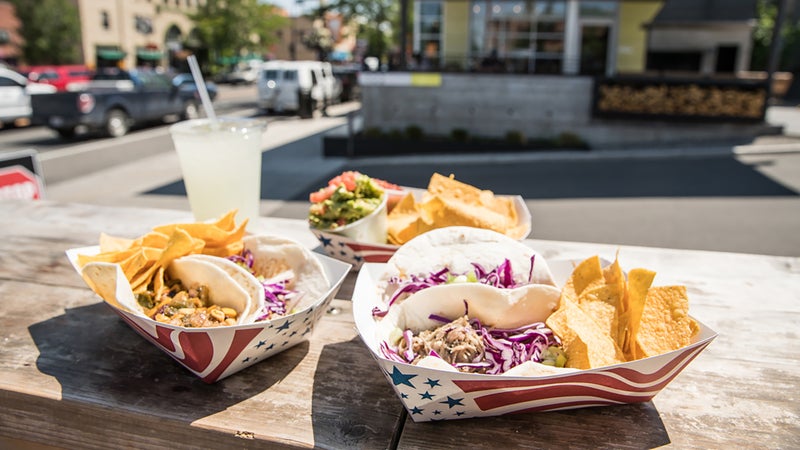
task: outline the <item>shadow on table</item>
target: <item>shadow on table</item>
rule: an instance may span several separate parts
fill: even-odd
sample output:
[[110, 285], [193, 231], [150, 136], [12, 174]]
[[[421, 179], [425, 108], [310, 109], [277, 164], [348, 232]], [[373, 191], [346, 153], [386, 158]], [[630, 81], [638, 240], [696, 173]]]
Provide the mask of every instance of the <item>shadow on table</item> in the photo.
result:
[[410, 419], [406, 421], [399, 447], [414, 447], [440, 444], [449, 448], [473, 447], [475, 442], [492, 443], [492, 448], [604, 448], [654, 448], [669, 444], [670, 439], [657, 410], [652, 402], [625, 405], [587, 408], [555, 412], [511, 414], [503, 416], [439, 422], [413, 423]]
[[394, 438], [394, 432], [400, 429], [401, 421], [404, 416], [402, 407], [381, 371], [360, 339], [356, 337], [346, 342], [326, 345], [322, 350], [314, 377], [312, 400], [312, 421], [315, 446], [323, 448], [390, 448]]
[[504, 416], [435, 422], [415, 423], [408, 419], [401, 403], [367, 349], [358, 337], [346, 342], [324, 346], [314, 378], [312, 413], [315, 445], [325, 448], [384, 448], [393, 446], [416, 448], [473, 448], [477, 445], [495, 448], [547, 447], [638, 448], [653, 448], [671, 443], [668, 434], [653, 402], [542, 413], [509, 414]]
[[137, 334], [103, 302], [90, 305], [67, 309], [65, 313], [29, 327], [30, 334], [39, 351], [36, 363], [40, 372], [53, 376], [60, 383], [63, 400], [75, 399], [113, 408], [129, 408], [137, 413], [177, 420], [193, 421], [224, 410], [230, 406], [257, 395], [283, 379], [304, 357], [308, 351], [308, 341], [269, 358], [269, 363], [259, 363], [212, 385], [205, 383], [166, 354]]

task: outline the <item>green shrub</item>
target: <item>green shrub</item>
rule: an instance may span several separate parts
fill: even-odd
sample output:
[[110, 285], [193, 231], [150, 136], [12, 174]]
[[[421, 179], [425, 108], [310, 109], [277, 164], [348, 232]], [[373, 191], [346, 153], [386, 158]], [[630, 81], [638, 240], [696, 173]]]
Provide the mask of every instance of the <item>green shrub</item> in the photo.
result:
[[555, 140], [556, 146], [563, 148], [568, 148], [587, 149], [588, 145], [581, 137], [574, 133], [570, 132], [561, 132]]
[[469, 133], [466, 129], [460, 128], [456, 128], [451, 131], [450, 135], [451, 139], [457, 142], [464, 142], [468, 141], [470, 137]]
[[387, 137], [393, 140], [400, 140], [405, 139], [405, 135], [401, 130], [397, 129], [392, 129], [387, 133]]
[[421, 140], [424, 136], [424, 132], [420, 126], [414, 125], [409, 125], [405, 130], [405, 134], [409, 139], [414, 140]]
[[363, 132], [363, 136], [370, 138], [378, 138], [383, 136], [383, 133], [380, 127], [368, 127], [370, 128], [366, 128]]
[[505, 138], [505, 142], [509, 144], [518, 145], [523, 145], [526, 143], [526, 139], [523, 133], [515, 130], [511, 130], [506, 133]]

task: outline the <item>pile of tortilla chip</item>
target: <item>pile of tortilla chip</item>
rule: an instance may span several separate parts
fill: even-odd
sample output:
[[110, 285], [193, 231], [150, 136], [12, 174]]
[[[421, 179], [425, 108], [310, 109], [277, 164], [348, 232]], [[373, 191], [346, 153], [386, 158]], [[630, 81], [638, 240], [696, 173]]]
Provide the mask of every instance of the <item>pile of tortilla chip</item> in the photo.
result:
[[243, 247], [242, 240], [248, 220], [244, 220], [237, 228], [234, 218], [237, 210], [232, 210], [213, 223], [194, 223], [172, 224], [156, 227], [150, 232], [134, 240], [109, 236], [103, 233], [100, 238], [100, 253], [96, 255], [78, 255], [78, 264], [82, 267], [90, 262], [103, 262], [119, 264], [130, 283], [134, 293], [142, 292], [153, 286], [157, 292], [163, 286], [165, 269], [175, 259], [191, 254], [204, 254], [225, 257], [240, 253]]
[[490, 190], [482, 190], [470, 185], [455, 180], [452, 174], [449, 178], [434, 172], [421, 202], [417, 201], [412, 193], [406, 194], [390, 212], [388, 216], [388, 242], [397, 245], [401, 245], [418, 235], [431, 230], [451, 226], [468, 226], [488, 229], [512, 236], [518, 233], [519, 217], [511, 199], [495, 196]]
[[610, 365], [657, 355], [678, 349], [690, 344], [693, 336], [699, 332], [699, 325], [688, 315], [689, 303], [685, 286], [651, 286], [656, 273], [640, 268], [631, 270], [626, 278], [617, 261], [603, 269], [599, 257], [595, 256], [580, 262], [563, 288], [558, 309], [545, 321], [560, 339], [567, 357], [567, 368], [586, 369]]

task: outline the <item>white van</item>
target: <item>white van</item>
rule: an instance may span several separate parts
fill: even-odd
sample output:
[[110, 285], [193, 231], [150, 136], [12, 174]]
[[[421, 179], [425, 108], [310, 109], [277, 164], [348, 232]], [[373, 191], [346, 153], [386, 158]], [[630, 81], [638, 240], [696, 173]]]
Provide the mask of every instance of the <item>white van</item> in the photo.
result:
[[[325, 106], [338, 102], [341, 91], [341, 83], [334, 77], [330, 63], [315, 61], [270, 61], [262, 64], [257, 82], [258, 92], [258, 107], [268, 112], [279, 111], [294, 111], [310, 113]], [[301, 104], [301, 99], [309, 104]]]

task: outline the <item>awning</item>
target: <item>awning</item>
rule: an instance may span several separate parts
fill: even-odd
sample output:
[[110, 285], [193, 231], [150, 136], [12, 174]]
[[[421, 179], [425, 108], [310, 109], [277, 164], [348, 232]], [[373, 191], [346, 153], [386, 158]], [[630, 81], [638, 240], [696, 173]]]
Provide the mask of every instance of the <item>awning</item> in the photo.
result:
[[136, 53], [137, 58], [144, 60], [153, 60], [155, 61], [163, 59], [163, 52], [156, 50], [138, 49]]
[[111, 60], [121, 60], [126, 56], [126, 52], [116, 49], [101, 49], [97, 51], [97, 57], [99, 58]]

